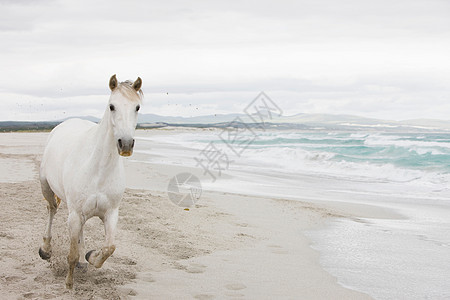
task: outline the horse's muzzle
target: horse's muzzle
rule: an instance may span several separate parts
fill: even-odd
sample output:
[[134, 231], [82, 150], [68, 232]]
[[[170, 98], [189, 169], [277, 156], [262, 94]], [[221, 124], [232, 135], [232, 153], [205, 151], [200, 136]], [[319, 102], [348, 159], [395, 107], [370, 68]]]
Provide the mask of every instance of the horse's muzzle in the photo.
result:
[[122, 139], [118, 139], [117, 144], [119, 155], [124, 156], [131, 156], [133, 152], [133, 149], [135, 140], [132, 138], [127, 139], [123, 138]]

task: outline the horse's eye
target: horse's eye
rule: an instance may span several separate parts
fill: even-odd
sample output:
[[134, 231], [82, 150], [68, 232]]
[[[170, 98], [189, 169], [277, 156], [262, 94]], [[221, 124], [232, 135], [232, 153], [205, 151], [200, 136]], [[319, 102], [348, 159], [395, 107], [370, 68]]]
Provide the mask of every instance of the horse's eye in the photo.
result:
[[109, 109], [110, 107], [110, 111], [114, 111], [115, 109], [114, 105], [112, 104], [110, 104]]
[[137, 105], [136, 107], [136, 111], [139, 111], [140, 107], [140, 105]]

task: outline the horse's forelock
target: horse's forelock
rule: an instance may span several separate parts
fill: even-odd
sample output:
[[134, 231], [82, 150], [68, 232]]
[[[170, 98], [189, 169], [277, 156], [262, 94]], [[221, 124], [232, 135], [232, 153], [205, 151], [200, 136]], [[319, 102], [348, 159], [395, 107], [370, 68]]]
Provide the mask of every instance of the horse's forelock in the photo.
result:
[[119, 84], [117, 90], [124, 96], [131, 101], [134, 101], [141, 102], [143, 98], [143, 93], [141, 89], [138, 90], [140, 91], [136, 91], [133, 87], [133, 82], [129, 80], [125, 80], [127, 81], [121, 82]]

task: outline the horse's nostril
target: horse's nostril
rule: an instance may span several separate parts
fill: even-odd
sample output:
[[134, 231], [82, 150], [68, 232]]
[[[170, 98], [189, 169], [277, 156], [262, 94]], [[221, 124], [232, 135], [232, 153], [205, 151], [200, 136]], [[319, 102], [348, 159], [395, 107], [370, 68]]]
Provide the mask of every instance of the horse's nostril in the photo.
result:
[[118, 143], [120, 148], [122, 148], [122, 140], [120, 139], [118, 139]]
[[133, 139], [131, 147], [133, 148], [134, 146], [135, 140]]

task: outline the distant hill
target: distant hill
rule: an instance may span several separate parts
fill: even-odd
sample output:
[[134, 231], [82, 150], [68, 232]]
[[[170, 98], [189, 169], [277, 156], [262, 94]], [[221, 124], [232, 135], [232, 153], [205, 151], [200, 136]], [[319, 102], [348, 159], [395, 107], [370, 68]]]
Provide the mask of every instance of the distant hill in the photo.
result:
[[82, 116], [80, 117], [74, 117], [66, 118], [62, 120], [52, 121], [0, 121], [0, 132], [19, 131], [41, 131], [50, 130], [62, 122], [68, 119], [75, 118], [79, 118], [98, 123], [99, 119], [91, 116]]
[[450, 131], [450, 120], [446, 120], [428, 119], [414, 119], [412, 120], [407, 120], [399, 122], [400, 123], [407, 126], [420, 127], [430, 128], [435, 129], [449, 129]]
[[162, 116], [154, 114], [140, 114], [138, 119], [138, 123], [156, 123], [161, 122], [175, 124], [213, 124], [225, 122], [229, 122], [233, 121], [237, 117], [244, 117], [247, 121], [248, 117], [243, 114], [218, 114], [201, 116], [191, 117], [184, 117]]
[[395, 121], [388, 121], [362, 117], [351, 115], [345, 115], [323, 114], [308, 114], [300, 113], [295, 115], [289, 116], [284, 116], [276, 118], [272, 121], [277, 122], [281, 121], [289, 123], [300, 123], [313, 125], [317, 126], [324, 125], [336, 125], [351, 124], [368, 125], [387, 124], [391, 124]]
[[[402, 121], [385, 120], [349, 115], [319, 114], [310, 114], [301, 113], [290, 116], [275, 117], [267, 122], [277, 124], [301, 124], [310, 127], [324, 127], [332, 129], [351, 130], [374, 128], [372, 129], [380, 129], [393, 130], [397, 129], [434, 130], [450, 130], [450, 121], [445, 120], [423, 119], [408, 120]], [[152, 114], [144, 114], [139, 116], [139, 123], [161, 123], [174, 125], [179, 124], [215, 124], [231, 122], [237, 118], [246, 123], [253, 123], [250, 117], [244, 114], [222, 114], [193, 117], [179, 117], [163, 116]]]
[[58, 122], [62, 122], [69, 119], [76, 118], [77, 118], [90, 121], [93, 122], [97, 123], [101, 120], [99, 118], [91, 116], [72, 116], [74, 117], [69, 117], [61, 120]]
[[450, 130], [450, 121], [446, 120], [426, 119], [417, 119], [400, 121], [386, 120], [362, 117], [351, 115], [316, 114], [295, 114], [297, 115], [276, 118], [271, 121], [275, 122], [298, 123], [314, 126], [322, 126], [326, 125], [331, 126], [358, 127], [368, 127], [379, 128], [383, 127], [388, 128], [403, 128], [410, 127], [408, 128], [437, 129], [443, 129]]
[[57, 121], [59, 122], [35, 122], [15, 121], [0, 121], [0, 132], [19, 131], [44, 131], [53, 129], [53, 128], [61, 122]]
[[[274, 117], [273, 119], [267, 120], [266, 127], [282, 129], [315, 129], [344, 130], [382, 130], [393, 131], [404, 130], [427, 131], [450, 131], [450, 121], [442, 120], [424, 119], [420, 119], [400, 121], [392, 121], [348, 115], [318, 114], [307, 114], [301, 113], [296, 115], [288, 116]], [[217, 127], [221, 128], [228, 127], [238, 127], [247, 126], [256, 128], [262, 125], [255, 122], [248, 116], [244, 114], [220, 114], [190, 117], [161, 116], [154, 114], [140, 114], [138, 120], [138, 128], [153, 128], [169, 126], [196, 127]], [[10, 121], [0, 122], [0, 131], [28, 130], [49, 130], [66, 119], [58, 121], [40, 122], [34, 122]], [[91, 116], [80, 117], [81, 118], [95, 122], [99, 122], [99, 119]]]

